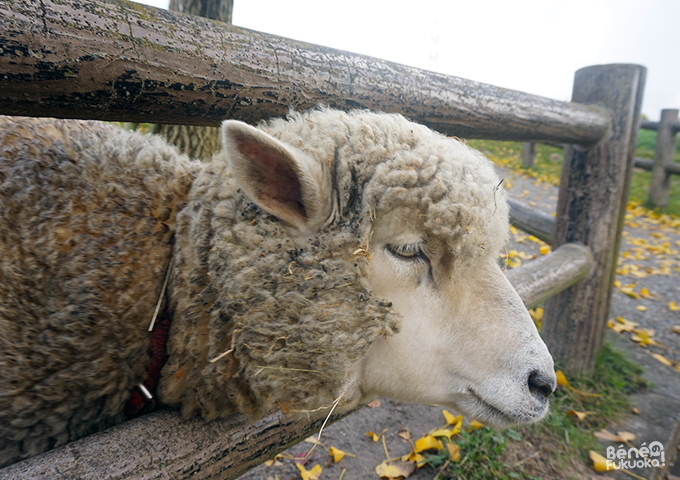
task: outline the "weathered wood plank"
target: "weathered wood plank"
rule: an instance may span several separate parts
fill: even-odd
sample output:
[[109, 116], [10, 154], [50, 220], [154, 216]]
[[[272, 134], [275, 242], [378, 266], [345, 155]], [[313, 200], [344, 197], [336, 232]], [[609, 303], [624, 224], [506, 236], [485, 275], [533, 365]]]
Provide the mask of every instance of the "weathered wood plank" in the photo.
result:
[[603, 343], [611, 296], [611, 289], [630, 182], [639, 122], [640, 108], [646, 72], [644, 67], [633, 65], [592, 66], [578, 71], [575, 77], [573, 100], [582, 103], [599, 103], [610, 109], [613, 120], [612, 131], [606, 140], [590, 148], [566, 147], [558, 203], [554, 247], [567, 243], [582, 243], [591, 249], [595, 263], [588, 276], [582, 281], [547, 301], [543, 321], [542, 334], [554, 357], [560, 360], [564, 368], [571, 372], [588, 371], [593, 367], [596, 354]]
[[655, 155], [652, 171], [649, 192], [649, 202], [654, 206], [663, 209], [667, 208], [669, 200], [670, 186], [670, 173], [667, 168], [674, 166], [674, 161], [676, 149], [676, 134], [673, 130], [673, 124], [678, 121], [679, 110], [675, 109], [666, 109], [661, 111], [661, 118], [657, 128], [658, 133], [657, 137]]
[[529, 142], [525, 142], [523, 146], [522, 161], [522, 165], [525, 167], [530, 168], [534, 166], [536, 155], [536, 144]]
[[506, 276], [524, 302], [527, 308], [533, 308], [553, 296], [578, 282], [588, 274], [593, 265], [593, 258], [589, 249], [583, 245], [575, 244], [564, 244], [548, 255], [543, 256], [526, 263], [520, 267], [507, 272]]
[[513, 199], [509, 198], [508, 203], [510, 207], [510, 221], [513, 226], [542, 240], [547, 243], [552, 245], [553, 241], [553, 235], [555, 228], [555, 218], [533, 207]]
[[[180, 479], [205, 480], [229, 480], [235, 478], [320, 429], [328, 410], [311, 414], [308, 420], [300, 421], [276, 412], [250, 424], [241, 414], [220, 421], [205, 422], [200, 419], [183, 420], [176, 411], [162, 410], [124, 423], [105, 431], [89, 436], [0, 470], [0, 480], [50, 478], [113, 480]], [[331, 423], [354, 411], [340, 408], [332, 415]]]
[[646, 170], [651, 171], [653, 167], [653, 161], [651, 160], [638, 157], [637, 156], [634, 160], [634, 167], [639, 168]]
[[[654, 165], [654, 161], [642, 158], [636, 157], [634, 164], [635, 167], [650, 171], [652, 170]], [[666, 173], [670, 175], [672, 174], [676, 175], [680, 175], [680, 163], [675, 162], [670, 164], [665, 165], [665, 169]]]
[[431, 72], [364, 56], [260, 33], [218, 22], [115, 0], [0, 0], [0, 114], [203, 125], [216, 125], [227, 117], [251, 122], [287, 114], [290, 106], [303, 110], [321, 103], [341, 109], [364, 108], [400, 113], [444, 133], [461, 137], [593, 144], [605, 135], [611, 123], [607, 113], [598, 107], [562, 102]]

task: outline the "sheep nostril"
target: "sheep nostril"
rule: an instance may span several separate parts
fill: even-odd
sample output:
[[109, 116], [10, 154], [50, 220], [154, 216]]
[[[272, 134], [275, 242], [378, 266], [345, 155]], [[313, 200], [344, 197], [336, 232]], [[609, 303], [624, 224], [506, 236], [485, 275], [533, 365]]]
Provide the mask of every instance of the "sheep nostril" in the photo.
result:
[[532, 394], [542, 400], [547, 400], [554, 390], [555, 386], [553, 381], [550, 378], [543, 375], [538, 371], [533, 371], [529, 374], [528, 381], [529, 390]]

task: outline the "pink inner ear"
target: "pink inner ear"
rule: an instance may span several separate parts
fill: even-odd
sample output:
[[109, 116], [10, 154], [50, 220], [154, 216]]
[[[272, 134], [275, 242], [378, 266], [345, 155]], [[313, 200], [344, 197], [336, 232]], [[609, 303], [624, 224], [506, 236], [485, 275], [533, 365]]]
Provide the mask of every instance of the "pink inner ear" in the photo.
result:
[[256, 190], [256, 194], [264, 207], [269, 209], [275, 213], [284, 209], [296, 216], [300, 217], [300, 221], [306, 221], [307, 216], [302, 197], [301, 185], [297, 172], [293, 169], [292, 161], [285, 153], [257, 142], [246, 139], [239, 139], [238, 144], [239, 151], [250, 161], [248, 172], [251, 181]]

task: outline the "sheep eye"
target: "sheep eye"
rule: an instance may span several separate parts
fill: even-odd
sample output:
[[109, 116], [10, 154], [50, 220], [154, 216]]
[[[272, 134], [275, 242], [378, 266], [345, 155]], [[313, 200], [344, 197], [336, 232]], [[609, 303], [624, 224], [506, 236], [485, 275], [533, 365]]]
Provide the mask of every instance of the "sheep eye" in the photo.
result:
[[399, 259], [406, 261], [424, 261], [429, 263], [429, 260], [423, 251], [421, 245], [415, 244], [397, 245], [387, 244], [385, 247], [390, 254]]

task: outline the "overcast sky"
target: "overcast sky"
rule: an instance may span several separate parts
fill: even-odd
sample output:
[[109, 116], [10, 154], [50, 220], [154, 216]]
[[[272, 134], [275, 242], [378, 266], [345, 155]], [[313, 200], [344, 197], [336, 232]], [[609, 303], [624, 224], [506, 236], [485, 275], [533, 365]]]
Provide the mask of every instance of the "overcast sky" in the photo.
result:
[[[537, 0], [343, 0], [234, 0], [233, 24], [241, 27], [376, 57], [412, 66], [561, 100], [570, 100], [574, 71], [589, 65], [612, 63], [635, 63], [648, 68], [643, 111], [651, 120], [658, 120], [662, 108], [680, 108], [680, 0], [577, 0], [559, 1]], [[139, 2], [167, 9], [168, 0], [144, 0]]]

